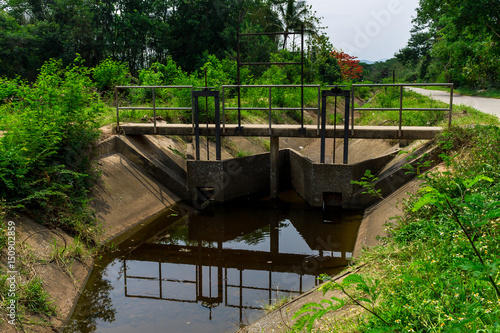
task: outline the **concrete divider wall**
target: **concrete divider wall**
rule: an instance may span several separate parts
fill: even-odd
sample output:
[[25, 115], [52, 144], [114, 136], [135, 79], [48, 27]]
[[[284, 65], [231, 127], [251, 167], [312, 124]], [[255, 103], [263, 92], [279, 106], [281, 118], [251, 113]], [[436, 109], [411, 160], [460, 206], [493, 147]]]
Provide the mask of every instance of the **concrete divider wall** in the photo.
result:
[[351, 182], [355, 169], [353, 165], [343, 165], [339, 164], [335, 165], [319, 164], [313, 164], [313, 175], [310, 195], [311, 197], [310, 204], [314, 206], [323, 206], [323, 201], [324, 193], [339, 193], [342, 197], [341, 203], [344, 208], [345, 204], [352, 195], [353, 189]]
[[116, 152], [116, 143], [117, 139], [116, 135], [111, 137], [99, 143], [96, 148], [96, 154], [97, 158], [100, 158], [105, 156], [110, 155]]
[[314, 163], [310, 160], [297, 152], [290, 150], [290, 171], [293, 188], [312, 206], [323, 206], [323, 193], [337, 193], [342, 195], [342, 208], [361, 209], [367, 207], [363, 204], [352, 200], [353, 195], [360, 187], [357, 185], [352, 185], [350, 180], [360, 180], [368, 168], [375, 174], [385, 166], [393, 158], [394, 153], [388, 154], [377, 158], [364, 161], [359, 163], [347, 165], [341, 164], [324, 164]]
[[293, 150], [289, 150], [289, 157], [291, 182], [292, 186], [298, 194], [304, 198], [308, 203], [312, 203], [312, 198], [310, 195], [312, 188], [312, 184], [314, 176], [313, 169], [313, 162], [299, 153]]
[[[256, 155], [219, 161], [187, 161], [187, 176], [188, 174], [187, 186], [191, 199], [197, 199], [197, 188], [213, 188], [214, 194], [214, 200], [217, 202], [223, 202], [247, 195], [263, 191], [269, 191], [270, 185], [270, 153], [264, 153]], [[288, 150], [281, 150], [279, 159], [280, 181], [285, 187], [289, 178], [288, 165]]]

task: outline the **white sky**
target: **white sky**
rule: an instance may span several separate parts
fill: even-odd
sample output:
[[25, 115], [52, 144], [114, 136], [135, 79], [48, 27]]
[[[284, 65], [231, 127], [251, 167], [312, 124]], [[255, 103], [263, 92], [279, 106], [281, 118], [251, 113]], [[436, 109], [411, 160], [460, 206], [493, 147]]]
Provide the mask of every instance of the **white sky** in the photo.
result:
[[329, 27], [325, 30], [335, 48], [339, 48], [351, 55], [356, 56], [361, 60], [375, 61], [392, 58], [396, 52], [407, 44], [412, 26], [411, 20], [415, 15], [420, 0], [307, 0], [319, 17], [323, 17], [322, 26]]

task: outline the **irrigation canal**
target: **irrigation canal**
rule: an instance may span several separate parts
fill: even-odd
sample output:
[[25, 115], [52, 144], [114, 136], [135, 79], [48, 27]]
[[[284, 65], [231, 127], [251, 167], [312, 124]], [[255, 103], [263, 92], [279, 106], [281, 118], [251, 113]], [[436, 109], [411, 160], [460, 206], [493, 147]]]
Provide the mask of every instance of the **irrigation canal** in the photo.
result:
[[299, 295], [318, 284], [317, 277], [323, 273], [336, 274], [345, 266], [352, 255], [357, 233], [362, 216], [360, 212], [336, 211], [325, 213], [320, 209], [310, 207], [293, 191], [280, 193], [279, 201], [247, 198], [225, 204], [217, 204], [202, 212], [196, 211], [183, 203], [168, 209], [143, 226], [140, 230], [129, 234], [120, 245], [99, 257], [65, 332], [233, 332], [264, 315], [264, 306], [281, 297]]

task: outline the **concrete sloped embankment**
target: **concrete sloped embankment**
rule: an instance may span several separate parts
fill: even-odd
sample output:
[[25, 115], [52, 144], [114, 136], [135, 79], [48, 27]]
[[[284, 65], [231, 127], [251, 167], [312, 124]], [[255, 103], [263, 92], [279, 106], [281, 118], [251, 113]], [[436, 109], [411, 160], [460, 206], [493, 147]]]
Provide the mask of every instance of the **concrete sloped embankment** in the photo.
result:
[[[13, 221], [15, 225], [16, 270], [23, 274], [16, 274], [16, 286], [26, 283], [28, 279], [34, 282], [37, 277], [41, 279], [44, 289], [49, 294], [58, 314], [52, 317], [44, 315], [34, 315], [27, 311], [22, 314], [16, 312], [17, 316], [23, 315], [25, 324], [23, 329], [17, 322], [15, 327], [6, 321], [12, 319], [6, 317], [4, 311], [0, 314], [0, 332], [8, 333], [13, 332], [57, 332], [69, 317], [82, 289], [93, 266], [93, 260], [88, 257], [83, 257], [68, 264], [61, 261], [59, 256], [63, 257], [65, 251], [75, 246], [74, 239], [63, 231], [59, 229], [51, 230], [36, 222], [31, 218], [25, 215], [6, 217], [7, 221]], [[7, 249], [3, 248], [0, 254], [0, 268], [5, 272], [13, 269], [8, 269], [7, 254]], [[56, 246], [61, 252], [55, 253]], [[21, 291], [16, 288], [18, 295]]]
[[92, 204], [97, 213], [98, 219], [104, 223], [104, 232], [103, 241], [113, 238], [127, 230], [132, 226], [168, 207], [177, 202], [185, 196], [185, 170], [182, 157], [178, 158], [169, 152], [161, 149], [153, 142], [146, 138], [132, 142], [126, 138], [115, 136], [100, 146], [100, 156], [98, 163], [102, 174], [99, 182], [92, 192], [93, 199]]

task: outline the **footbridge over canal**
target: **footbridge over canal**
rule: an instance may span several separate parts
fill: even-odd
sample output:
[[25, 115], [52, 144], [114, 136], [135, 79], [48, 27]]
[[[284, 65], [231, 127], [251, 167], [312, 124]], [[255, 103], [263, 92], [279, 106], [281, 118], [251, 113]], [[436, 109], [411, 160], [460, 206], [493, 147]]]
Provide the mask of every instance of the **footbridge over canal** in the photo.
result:
[[[176, 135], [193, 137], [195, 156], [186, 162], [185, 193], [178, 193], [181, 197], [197, 200], [209, 197], [217, 201], [225, 201], [270, 187], [271, 198], [277, 198], [280, 183], [293, 187], [313, 206], [331, 204], [348, 208], [359, 208], [364, 205], [355, 197], [357, 189], [350, 180], [359, 180], [368, 168], [375, 174], [392, 158], [393, 154], [355, 164], [349, 164], [349, 139], [396, 139], [402, 142], [420, 139], [433, 139], [437, 133], [442, 132], [442, 127], [427, 127], [403, 126], [403, 118], [406, 111], [431, 111], [448, 113], [448, 124], [451, 125], [453, 84], [353, 84], [350, 90], [346, 90], [339, 86], [330, 86], [322, 91], [320, 85], [223, 85], [219, 91], [209, 87], [195, 88], [191, 86], [116, 86], [115, 91], [117, 126], [118, 132], [127, 135]], [[403, 92], [406, 86], [450, 86], [450, 104], [448, 108], [412, 108], [404, 107]], [[270, 153], [223, 161], [221, 157], [221, 140], [223, 136], [270, 137]], [[392, 86], [400, 92], [398, 108], [355, 108], [354, 98], [356, 89], [367, 86], [378, 87]], [[305, 107], [303, 96], [301, 107], [277, 107], [273, 105], [273, 91], [279, 88], [300, 88], [303, 94], [303, 89], [313, 89], [317, 91], [317, 105], [313, 107]], [[293, 137], [314, 138], [321, 140], [320, 151], [320, 163], [315, 163], [295, 151], [279, 151], [279, 139], [283, 137]], [[228, 96], [227, 91], [234, 88], [241, 89], [259, 88], [268, 90], [268, 106], [242, 106], [238, 92], [238, 106], [227, 106]], [[395, 111], [399, 113], [398, 126], [356, 126], [354, 120], [355, 112]], [[181, 107], [157, 105], [155, 92], [159, 89], [183, 89], [191, 91], [191, 105]], [[119, 99], [120, 91], [132, 89], [150, 89], [152, 93], [152, 105], [138, 107], [122, 106]], [[326, 138], [343, 139], [343, 164], [325, 164]], [[167, 110], [183, 110], [191, 113], [191, 124], [174, 124], [157, 121], [158, 115]], [[121, 110], [141, 110], [152, 112], [151, 123], [120, 123], [120, 114]], [[327, 125], [327, 102], [335, 98], [334, 124], [337, 116], [337, 98], [344, 98], [344, 125]], [[201, 161], [200, 156], [200, 137], [215, 138], [215, 161]], [[300, 122], [294, 125], [273, 123], [272, 113], [278, 111], [300, 111]], [[268, 124], [247, 124], [242, 122], [242, 109], [248, 112], [257, 111], [268, 111]], [[205, 111], [205, 122], [199, 104], [200, 97], [206, 101], [213, 98], [214, 120], [209, 122]], [[304, 123], [304, 112], [315, 113], [317, 121], [314, 125]], [[237, 123], [228, 123], [228, 112], [237, 113]], [[394, 182], [388, 187], [395, 187]]]

